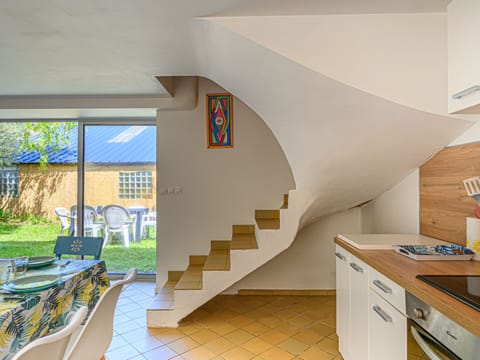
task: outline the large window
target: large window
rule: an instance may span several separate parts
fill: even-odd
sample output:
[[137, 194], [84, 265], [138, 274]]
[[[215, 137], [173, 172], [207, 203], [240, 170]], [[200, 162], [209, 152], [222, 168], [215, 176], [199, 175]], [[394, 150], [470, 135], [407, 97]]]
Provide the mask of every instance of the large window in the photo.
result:
[[152, 171], [142, 171], [124, 172], [120, 171], [119, 174], [119, 199], [152, 199]]
[[15, 167], [11, 167], [5, 168], [0, 169], [0, 197], [11, 197], [18, 198], [18, 180], [19, 178], [18, 173], [18, 169]]

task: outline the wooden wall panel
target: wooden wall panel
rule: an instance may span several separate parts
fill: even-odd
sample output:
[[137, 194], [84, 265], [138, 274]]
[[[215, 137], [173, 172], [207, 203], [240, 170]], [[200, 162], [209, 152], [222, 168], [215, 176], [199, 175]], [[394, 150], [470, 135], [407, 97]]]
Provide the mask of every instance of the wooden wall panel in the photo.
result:
[[480, 144], [468, 144], [444, 149], [420, 167], [420, 233], [429, 236], [458, 244], [465, 245], [466, 239], [466, 217], [474, 216], [473, 213], [476, 202], [466, 194], [463, 184], [463, 180], [474, 176], [480, 176]]

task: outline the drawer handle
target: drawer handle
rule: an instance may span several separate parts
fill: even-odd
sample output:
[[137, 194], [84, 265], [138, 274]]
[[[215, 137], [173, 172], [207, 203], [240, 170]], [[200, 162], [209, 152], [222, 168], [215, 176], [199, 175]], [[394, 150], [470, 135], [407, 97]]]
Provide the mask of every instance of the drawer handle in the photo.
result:
[[392, 294], [392, 289], [378, 280], [374, 280], [373, 283], [374, 285], [382, 291], [387, 294]]
[[373, 310], [386, 322], [392, 323], [391, 322], [393, 321], [391, 317], [382, 309], [379, 306], [375, 305], [374, 307], [373, 305]]
[[475, 92], [480, 91], [480, 87], [479, 85], [475, 85], [473, 86], [468, 88], [464, 90], [459, 92], [452, 95], [452, 99], [459, 99], [470, 94]]
[[341, 259], [339, 260], [345, 261], [346, 259], [346, 257], [340, 253], [338, 252], [335, 253], [335, 254], [337, 258]]
[[360, 267], [360, 266], [355, 263], [352, 262], [349, 264], [351, 268], [355, 270], [355, 271], [359, 273], [363, 273], [364, 272], [363, 268]]

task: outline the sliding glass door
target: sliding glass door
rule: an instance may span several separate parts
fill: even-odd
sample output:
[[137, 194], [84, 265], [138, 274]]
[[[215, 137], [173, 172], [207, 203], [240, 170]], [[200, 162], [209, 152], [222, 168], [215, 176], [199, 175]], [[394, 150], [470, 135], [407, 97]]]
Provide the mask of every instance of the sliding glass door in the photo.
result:
[[103, 257], [109, 259], [107, 267], [110, 272], [125, 272], [132, 267], [136, 267], [140, 273], [155, 273], [156, 235], [156, 130], [154, 125], [84, 125], [83, 132], [84, 143], [83, 192], [84, 208], [83, 231], [86, 236], [104, 236], [105, 242]]
[[142, 273], [155, 273], [156, 265], [156, 134], [154, 121], [140, 123], [134, 121], [117, 124], [93, 122], [79, 121], [6, 122], [0, 122], [0, 251], [2, 257], [33, 256], [51, 256], [57, 236], [62, 235], [104, 236], [106, 244], [101, 255], [109, 271], [122, 273], [135, 266]]

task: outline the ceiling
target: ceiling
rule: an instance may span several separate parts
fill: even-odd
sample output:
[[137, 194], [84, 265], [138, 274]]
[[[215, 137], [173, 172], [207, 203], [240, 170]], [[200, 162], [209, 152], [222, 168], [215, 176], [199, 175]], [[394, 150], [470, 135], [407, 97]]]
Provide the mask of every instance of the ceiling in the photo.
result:
[[149, 94], [166, 95], [165, 90], [154, 76], [195, 74], [197, 57], [195, 48], [202, 45], [195, 35], [194, 18], [209, 16], [243, 16], [338, 13], [419, 12], [440, 12], [445, 10], [448, 0], [323, 0], [252, 0], [95, 0], [38, 0], [34, 1], [2, 0], [0, 4], [0, 96], [29, 95], [140, 95]]

